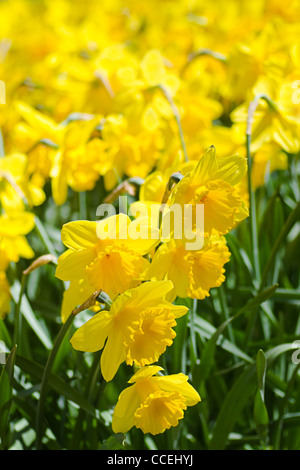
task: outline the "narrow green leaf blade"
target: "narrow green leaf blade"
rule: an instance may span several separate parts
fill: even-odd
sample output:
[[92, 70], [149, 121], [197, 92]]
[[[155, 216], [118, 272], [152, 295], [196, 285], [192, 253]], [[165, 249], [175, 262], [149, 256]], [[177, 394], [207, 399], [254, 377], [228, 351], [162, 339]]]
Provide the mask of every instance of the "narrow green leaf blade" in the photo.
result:
[[256, 427], [257, 432], [261, 440], [266, 441], [267, 435], [268, 425], [269, 421], [267, 409], [262, 397], [260, 390], [257, 390], [254, 401], [254, 420]]
[[5, 439], [6, 432], [11, 404], [13, 391], [12, 383], [13, 379], [14, 365], [15, 361], [16, 349], [15, 345], [9, 354], [5, 363], [2, 370], [0, 378], [0, 432], [1, 440], [4, 441]]
[[[45, 326], [40, 323], [32, 309], [30, 304], [25, 294], [23, 294], [21, 306], [21, 312], [24, 317], [27, 321], [29, 325], [40, 340], [49, 351], [52, 347], [52, 343], [50, 335]], [[17, 303], [19, 299], [19, 296], [21, 291], [21, 287], [20, 282], [16, 279], [10, 290], [14, 301]]]
[[267, 364], [264, 352], [260, 349], [258, 352], [256, 361], [257, 375], [258, 386], [261, 393], [263, 394], [264, 392], [265, 377]]
[[[54, 391], [72, 401], [76, 404], [82, 409], [91, 415], [95, 417], [95, 409], [91, 403], [78, 391], [73, 388], [64, 380], [54, 373], [50, 373], [49, 380], [48, 384]], [[17, 356], [16, 360], [16, 364], [21, 370], [37, 380], [42, 380], [43, 374], [43, 367], [39, 364], [26, 358], [21, 356]]]
[[[257, 388], [256, 379], [256, 364], [247, 367], [246, 369], [236, 381], [226, 396], [217, 418], [213, 432], [212, 438], [210, 444], [210, 448], [214, 450], [221, 450], [225, 448], [229, 434], [233, 429], [236, 422], [242, 410]], [[269, 365], [282, 354], [292, 350], [296, 349], [296, 345], [292, 343], [286, 343], [277, 346], [266, 352], [265, 355]]]

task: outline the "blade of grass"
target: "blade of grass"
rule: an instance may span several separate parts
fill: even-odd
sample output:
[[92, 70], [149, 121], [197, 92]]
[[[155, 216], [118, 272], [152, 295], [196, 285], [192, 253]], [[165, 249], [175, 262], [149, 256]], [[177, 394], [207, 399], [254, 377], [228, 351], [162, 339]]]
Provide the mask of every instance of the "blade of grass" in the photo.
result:
[[182, 148], [185, 161], [188, 162], [189, 160], [187, 153], [185, 141], [181, 124], [181, 120], [179, 112], [176, 106], [172, 97], [166, 88], [162, 85], [159, 85], [156, 87], [160, 89], [170, 105], [171, 108], [175, 119], [177, 124], [178, 129]]

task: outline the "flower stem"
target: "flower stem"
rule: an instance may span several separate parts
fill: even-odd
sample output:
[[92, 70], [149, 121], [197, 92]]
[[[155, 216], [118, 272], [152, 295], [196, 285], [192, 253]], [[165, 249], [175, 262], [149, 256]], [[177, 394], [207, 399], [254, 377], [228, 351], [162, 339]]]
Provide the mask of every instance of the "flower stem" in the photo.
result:
[[21, 305], [24, 292], [25, 292], [26, 277], [23, 273], [21, 280], [21, 285], [18, 302], [16, 306], [14, 324], [14, 344], [17, 344], [18, 348], [18, 353], [21, 354], [22, 348], [22, 333], [21, 335], [22, 327], [22, 322]]
[[175, 104], [173, 99], [167, 89], [162, 85], [158, 85], [158, 87], [162, 92], [170, 105], [171, 108], [176, 121], [179, 132], [180, 139], [184, 157], [185, 161], [188, 162], [189, 160], [187, 153], [185, 141], [181, 124], [181, 120], [180, 117], [179, 112]]
[[252, 172], [252, 158], [250, 152], [251, 137], [250, 134], [247, 134], [246, 139], [247, 154], [248, 166], [248, 183], [249, 201], [250, 223], [251, 240], [252, 250], [252, 261], [254, 269], [256, 280], [259, 285], [260, 283], [260, 261], [259, 257], [258, 236], [257, 226], [256, 219], [256, 207], [255, 192], [252, 186], [251, 174]]
[[38, 233], [46, 248], [48, 252], [48, 253], [54, 255], [57, 259], [57, 254], [55, 249], [43, 225], [40, 220], [36, 215], [35, 218], [35, 226]]
[[52, 349], [48, 357], [44, 370], [42, 378], [40, 391], [40, 395], [38, 403], [36, 419], [36, 449], [39, 450], [42, 448], [42, 440], [44, 429], [44, 413], [48, 381], [55, 358], [62, 342], [66, 334], [74, 319], [74, 315], [70, 315], [67, 320], [62, 326], [55, 341]]

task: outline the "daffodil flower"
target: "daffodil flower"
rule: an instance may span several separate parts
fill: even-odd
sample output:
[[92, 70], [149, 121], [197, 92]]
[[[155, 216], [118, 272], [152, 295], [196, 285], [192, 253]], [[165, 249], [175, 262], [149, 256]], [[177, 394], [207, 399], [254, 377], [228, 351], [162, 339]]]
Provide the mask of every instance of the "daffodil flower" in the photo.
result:
[[43, 203], [46, 197], [42, 188], [30, 177], [28, 169], [28, 157], [25, 155], [16, 153], [4, 157], [0, 159], [0, 201], [5, 210], [22, 211], [25, 209], [25, 200], [32, 206], [37, 206]]
[[95, 315], [77, 330], [71, 339], [71, 343], [74, 348], [81, 351], [94, 352], [104, 348], [101, 357], [101, 369], [103, 377], [107, 381], [112, 380], [121, 364], [125, 361], [129, 365], [135, 364], [142, 367], [157, 361], [166, 348], [171, 345], [176, 334], [173, 329], [176, 324], [176, 318], [180, 317], [187, 313], [188, 307], [175, 305], [163, 299], [173, 287], [172, 281], [149, 281], [118, 296], [113, 302], [109, 311], [101, 311]]
[[129, 381], [132, 385], [121, 392], [113, 414], [112, 428], [115, 433], [124, 433], [130, 430], [134, 426], [140, 429], [145, 433], [149, 433], [154, 435], [165, 432], [165, 430], [178, 425], [180, 419], [184, 418], [184, 412], [188, 406], [195, 406], [201, 399], [197, 392], [188, 382], [188, 377], [181, 373], [167, 376], [159, 375], [154, 375], [163, 370], [160, 366], [150, 365], [151, 366], [141, 368]]
[[[260, 99], [253, 115], [253, 119], [251, 137], [251, 152], [257, 152], [265, 143], [276, 143], [287, 153], [298, 153], [300, 148], [299, 131], [299, 104], [293, 102], [292, 98], [293, 94], [293, 90], [292, 86], [293, 78], [289, 84], [279, 82], [269, 77], [262, 77], [258, 81], [252, 91], [251, 96], [254, 101], [259, 95], [264, 96], [270, 100]], [[240, 126], [244, 136], [247, 124], [250, 101], [246, 101], [233, 110], [230, 116], [236, 126]]]
[[158, 230], [149, 226], [138, 221], [131, 221], [127, 215], [121, 213], [98, 222], [90, 221], [76, 221], [64, 224], [61, 234], [62, 242], [69, 248], [59, 257], [56, 275], [59, 279], [66, 281], [77, 281], [84, 279], [89, 289], [98, 290], [102, 289], [113, 299], [118, 294], [141, 283], [141, 275], [149, 267], [149, 262], [144, 256], [152, 250], [160, 240]]
[[[17, 106], [18, 111], [24, 120], [21, 126], [21, 133], [26, 134], [31, 145], [27, 150], [32, 175], [39, 174], [45, 178], [51, 177], [52, 195], [57, 205], [63, 204], [66, 200], [69, 185], [75, 191], [91, 190], [107, 165], [106, 151], [107, 147], [106, 143], [97, 138], [91, 138], [94, 130], [101, 120], [99, 116], [80, 114], [77, 119], [66, 120], [62, 123], [58, 123], [21, 101]], [[41, 160], [45, 165], [40, 165]]]
[[204, 204], [204, 230], [205, 234], [210, 235], [213, 231], [217, 231], [220, 235], [224, 235], [234, 228], [238, 222], [248, 216], [248, 211], [235, 186], [243, 177], [246, 173], [247, 169], [247, 165], [246, 158], [238, 155], [217, 159], [215, 148], [211, 147], [206, 152], [199, 161], [195, 168], [185, 175], [175, 187], [170, 198], [170, 204], [190, 205], [194, 206], [200, 204]]
[[213, 236], [203, 239], [203, 247], [199, 250], [186, 250], [186, 239], [178, 240], [172, 239], [162, 244], [155, 253], [151, 264], [149, 270], [146, 274], [147, 278], [158, 280], [167, 279], [171, 280], [174, 286], [167, 297], [171, 302], [178, 296], [183, 298], [188, 297], [202, 299], [210, 295], [209, 292], [211, 288], [220, 286], [225, 280], [224, 271], [225, 273], [224, 264], [229, 261], [230, 254], [224, 237]]
[[20, 257], [29, 259], [33, 257], [34, 253], [25, 236], [34, 228], [34, 215], [31, 213], [23, 211], [24, 212], [13, 212], [6, 214], [6, 213], [0, 216], [0, 250], [1, 266], [2, 264], [6, 267], [10, 261], [18, 262]]

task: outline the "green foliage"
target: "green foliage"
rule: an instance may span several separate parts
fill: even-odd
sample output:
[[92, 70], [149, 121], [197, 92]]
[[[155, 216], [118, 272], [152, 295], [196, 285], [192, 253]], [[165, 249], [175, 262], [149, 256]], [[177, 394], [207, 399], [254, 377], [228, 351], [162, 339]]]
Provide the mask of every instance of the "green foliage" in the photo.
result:
[[[210, 297], [204, 300], [178, 299], [178, 303], [189, 306], [189, 315], [179, 319], [174, 342], [160, 360], [167, 374], [181, 372], [189, 374], [190, 382], [200, 393], [202, 401], [189, 409], [178, 427], [157, 436], [144, 435], [140, 430], [133, 429], [125, 435], [114, 435], [111, 428], [112, 412], [118, 398], [133, 370], [123, 363], [112, 383], [105, 383], [101, 377], [99, 363], [101, 352], [96, 354], [82, 353], [72, 349], [69, 340], [76, 328], [86, 320], [88, 312], [84, 311], [66, 326], [61, 324], [60, 309], [64, 287], [63, 283], [54, 277], [54, 265], [45, 265], [32, 272], [22, 283], [22, 271], [30, 264], [22, 259], [9, 273], [12, 289], [12, 310], [6, 321], [0, 321], [0, 337], [10, 351], [6, 363], [0, 366], [0, 432], [2, 449], [141, 449], [298, 449], [300, 444], [300, 411], [299, 364], [293, 363], [292, 356], [300, 336], [299, 305], [300, 301], [298, 256], [300, 239], [298, 231], [299, 207], [297, 191], [297, 172], [281, 171], [273, 174], [262, 188], [255, 193], [261, 283], [257, 282], [254, 266], [249, 221], [244, 221], [226, 237], [231, 253], [231, 260], [226, 266], [226, 282], [219, 288], [212, 289]], [[79, 218], [77, 195], [70, 192], [66, 206], [57, 209], [50, 197], [38, 211], [39, 223], [36, 231], [29, 235], [37, 256], [50, 252], [61, 253], [60, 228], [65, 221]], [[100, 197], [106, 197], [100, 182], [99, 187], [87, 194], [85, 212], [93, 220]]]

